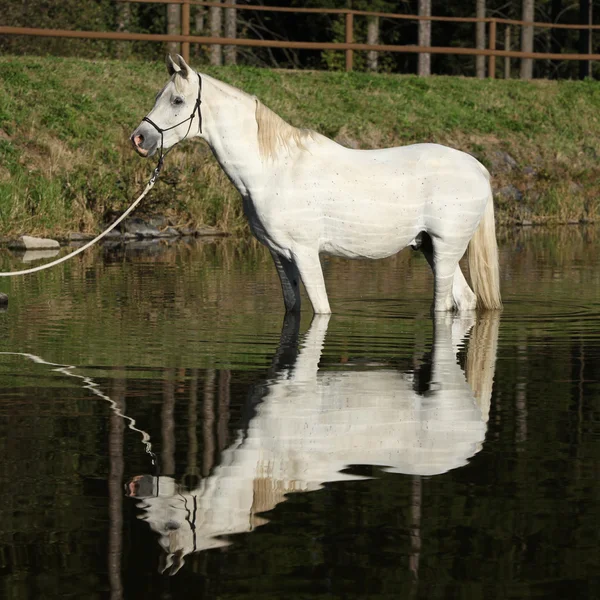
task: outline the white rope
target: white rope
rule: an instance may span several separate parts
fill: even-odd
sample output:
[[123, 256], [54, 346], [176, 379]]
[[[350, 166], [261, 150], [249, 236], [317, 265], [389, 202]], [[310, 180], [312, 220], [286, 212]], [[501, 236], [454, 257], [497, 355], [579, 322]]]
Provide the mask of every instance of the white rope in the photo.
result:
[[67, 365], [49, 362], [36, 355], [30, 353], [12, 352], [0, 352], [0, 356], [14, 356], [25, 357], [35, 363], [55, 367], [52, 371], [58, 372], [70, 377], [78, 378], [84, 382], [83, 387], [110, 404], [110, 408], [116, 415], [129, 422], [127, 427], [131, 430], [140, 434], [145, 450], [152, 458], [155, 463], [155, 456], [153, 452], [149, 434], [143, 430], [137, 428], [135, 419], [123, 413], [116, 402], [109, 396], [105, 394], [100, 390], [99, 385], [92, 378], [71, 372], [79, 367], [72, 365]]
[[54, 261], [32, 268], [24, 270], [11, 272], [0, 272], [0, 277], [9, 277], [23, 275], [47, 269], [66, 261], [81, 253], [96, 243], [104, 237], [125, 219], [138, 205], [152, 188], [158, 177], [158, 166], [142, 193], [124, 213], [112, 224], [103, 232], [95, 238], [76, 250]]

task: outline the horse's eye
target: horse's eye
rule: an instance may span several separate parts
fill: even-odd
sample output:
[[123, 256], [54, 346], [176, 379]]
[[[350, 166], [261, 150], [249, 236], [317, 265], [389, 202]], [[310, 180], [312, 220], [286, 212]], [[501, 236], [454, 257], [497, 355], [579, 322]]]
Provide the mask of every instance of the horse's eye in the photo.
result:
[[184, 102], [183, 98], [179, 97], [175, 97], [173, 100], [173, 104], [178, 105], [180, 105], [184, 103]]

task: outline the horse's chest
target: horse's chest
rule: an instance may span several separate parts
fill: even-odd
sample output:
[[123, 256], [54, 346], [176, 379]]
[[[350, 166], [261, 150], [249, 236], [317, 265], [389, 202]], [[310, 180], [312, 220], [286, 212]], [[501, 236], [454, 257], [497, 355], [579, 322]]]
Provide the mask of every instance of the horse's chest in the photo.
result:
[[243, 203], [244, 213], [248, 221], [252, 233], [261, 243], [274, 250], [280, 250], [279, 246], [276, 241], [277, 237], [272, 221], [265, 210], [260, 210], [250, 197], [245, 197]]

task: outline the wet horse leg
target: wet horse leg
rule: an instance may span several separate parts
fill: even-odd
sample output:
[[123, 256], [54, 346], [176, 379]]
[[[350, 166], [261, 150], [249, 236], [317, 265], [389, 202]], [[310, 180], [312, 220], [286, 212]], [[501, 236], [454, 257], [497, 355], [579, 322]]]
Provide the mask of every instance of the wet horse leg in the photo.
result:
[[331, 310], [328, 300], [324, 279], [318, 251], [305, 248], [296, 248], [293, 252], [293, 259], [299, 272], [312, 305], [315, 314], [330, 314]]
[[462, 311], [476, 309], [476, 299], [463, 274], [458, 263], [467, 247], [453, 245], [443, 241], [439, 238], [432, 239], [428, 234], [424, 234], [419, 246], [432, 270], [434, 275], [434, 295], [433, 312], [442, 312], [456, 310]]
[[294, 262], [282, 256], [271, 250], [271, 252], [281, 284], [286, 312], [286, 313], [295, 312], [299, 312], [301, 307], [300, 282], [300, 274]]

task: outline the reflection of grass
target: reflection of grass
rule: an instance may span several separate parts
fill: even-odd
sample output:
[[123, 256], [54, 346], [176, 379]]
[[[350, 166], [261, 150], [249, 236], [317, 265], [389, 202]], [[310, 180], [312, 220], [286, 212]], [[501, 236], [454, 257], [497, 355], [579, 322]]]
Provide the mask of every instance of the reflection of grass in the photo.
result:
[[[598, 178], [600, 90], [594, 82], [545, 82], [489, 81], [440, 77], [421, 79], [410, 76], [374, 75], [365, 73], [285, 72], [232, 67], [206, 71], [255, 95], [294, 125], [310, 127], [341, 141], [368, 148], [427, 141], [440, 142], [469, 151], [489, 165], [494, 150], [508, 151], [521, 167], [495, 177], [497, 187], [511, 183], [523, 191], [524, 201], [499, 203], [499, 218], [560, 221], [597, 218], [598, 202], [595, 187]], [[0, 233], [97, 230], [106, 214], [121, 209], [138, 194], [151, 170], [151, 163], [135, 156], [129, 147], [128, 135], [152, 105], [152, 99], [167, 77], [161, 64], [30, 57], [0, 57]], [[233, 231], [244, 226], [239, 197], [202, 142], [185, 143], [170, 154], [163, 177], [146, 205], [147, 209], [168, 214], [178, 224], [213, 224]], [[528, 180], [519, 168], [530, 165], [537, 173]]]
[[[280, 286], [268, 252], [256, 243], [222, 240], [216, 243], [166, 246], [164, 252], [153, 254], [111, 253], [102, 262], [95, 249], [59, 268], [0, 284], [0, 290], [10, 295], [9, 311], [0, 315], [0, 350], [23, 351], [43, 354], [48, 361], [82, 365], [129, 365], [137, 367], [170, 366], [266, 366], [278, 342], [283, 315]], [[502, 290], [506, 304], [501, 320], [501, 339], [515, 339], [520, 336], [543, 337], [550, 326], [554, 335], [567, 336], [586, 327], [570, 317], [574, 307], [597, 305], [600, 286], [600, 239], [598, 230], [575, 227], [555, 230], [531, 228], [507, 235], [500, 233]], [[431, 272], [420, 254], [405, 251], [385, 261], [349, 261], [333, 259], [325, 260], [325, 277], [334, 313], [330, 326], [335, 344], [326, 348], [326, 360], [336, 362], [342, 356], [360, 355], [364, 340], [381, 340], [381, 350], [369, 349], [374, 358], [405, 355], [422, 335], [430, 336]], [[8, 250], [0, 251], [0, 270], [9, 270], [9, 255]], [[312, 314], [305, 297], [302, 330], [307, 328]]]

